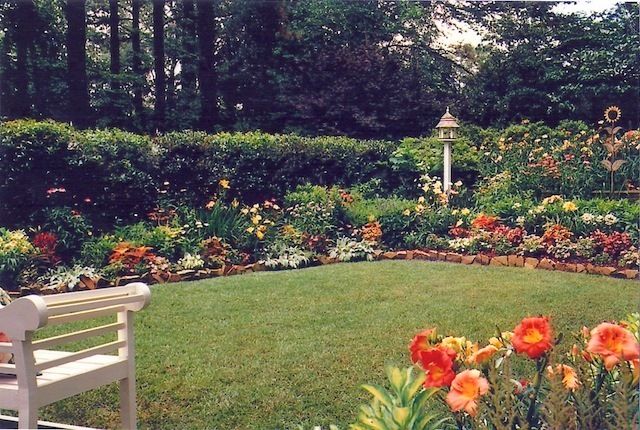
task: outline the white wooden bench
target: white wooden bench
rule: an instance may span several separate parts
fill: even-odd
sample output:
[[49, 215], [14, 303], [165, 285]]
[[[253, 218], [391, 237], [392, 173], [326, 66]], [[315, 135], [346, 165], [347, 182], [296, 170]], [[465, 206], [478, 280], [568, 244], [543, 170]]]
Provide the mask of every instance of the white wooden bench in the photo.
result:
[[[0, 309], [0, 331], [6, 334], [13, 342], [0, 342], [0, 353], [12, 353], [16, 364], [0, 363], [0, 373], [7, 374], [0, 377], [0, 408], [18, 411], [19, 428], [37, 428], [38, 408], [65, 398], [117, 381], [120, 386], [120, 401], [122, 424], [124, 429], [136, 429], [135, 354], [133, 328], [133, 312], [143, 309], [150, 302], [150, 290], [146, 284], [134, 283], [125, 286], [90, 291], [76, 292], [47, 296], [28, 296], [20, 298]], [[93, 319], [112, 316], [112, 321], [90, 328], [45, 338], [34, 336], [35, 331], [43, 327]], [[74, 352], [61, 351], [52, 348], [62, 345], [90, 339], [100, 344]], [[106, 335], [116, 339], [106, 342], [98, 337]]]

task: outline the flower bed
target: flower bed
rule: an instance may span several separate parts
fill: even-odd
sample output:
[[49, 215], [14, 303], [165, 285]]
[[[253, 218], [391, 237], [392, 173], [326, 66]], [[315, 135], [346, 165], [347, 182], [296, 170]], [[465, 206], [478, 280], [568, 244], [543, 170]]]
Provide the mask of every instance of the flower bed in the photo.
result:
[[[577, 335], [569, 353], [565, 355], [555, 353], [554, 348], [564, 337], [556, 334], [548, 317], [526, 317], [511, 331], [498, 330], [484, 347], [463, 337], [441, 336], [434, 327], [418, 333], [409, 344], [410, 359], [417, 369], [388, 367], [387, 374], [391, 386], [390, 390], [377, 385], [364, 385], [364, 389], [374, 397], [372, 403], [362, 407], [357, 422], [352, 428], [364, 429], [435, 428], [564, 428], [598, 429], [603, 428], [631, 428], [637, 419], [638, 383], [640, 376], [640, 315], [636, 314], [619, 323], [603, 322], [591, 330], [586, 327]], [[535, 370], [529, 377], [523, 377], [515, 372], [512, 364], [522, 357], [535, 363]], [[450, 413], [439, 413], [434, 403], [444, 404]]]
[[[0, 228], [0, 286], [10, 290], [53, 292], [98, 287], [141, 278], [153, 283], [213, 276], [263, 269], [292, 269], [318, 264], [388, 258], [410, 258], [579, 272], [635, 278], [639, 264], [640, 203], [631, 201], [589, 197], [596, 186], [594, 178], [606, 185], [615, 172], [619, 184], [631, 190], [638, 186], [630, 168], [639, 164], [633, 151], [640, 143], [640, 134], [631, 131], [614, 138], [619, 169], [608, 175], [604, 161], [610, 142], [579, 123], [555, 130], [536, 123], [513, 126], [499, 134], [486, 129], [475, 136], [482, 142], [464, 164], [484, 173], [470, 189], [460, 180], [446, 194], [441, 180], [429, 174], [427, 163], [435, 163], [432, 141], [405, 140], [396, 146], [373, 142], [325, 139], [307, 140], [292, 136], [179, 134], [155, 140], [125, 133], [96, 131], [78, 132], [60, 124], [17, 121], [0, 125], [0, 144], [12, 149], [0, 153], [0, 163], [11, 164], [0, 186], [2, 193], [10, 193], [12, 184], [34, 179], [13, 164], [14, 160], [64, 163], [48, 189], [34, 181], [30, 204], [0, 209], [3, 218], [18, 209], [32, 211], [19, 218], [19, 229]], [[346, 186], [295, 185], [310, 178], [308, 173], [275, 186], [278, 195], [256, 203], [241, 196], [259, 196], [265, 182], [281, 181], [282, 177], [235, 172], [227, 177], [223, 158], [239, 151], [255, 164], [266, 147], [288, 156], [300, 151], [321, 152], [334, 166], [315, 180], [326, 183], [331, 170], [349, 167], [349, 177], [338, 177]], [[102, 169], [99, 187], [107, 194], [89, 197], [80, 187], [84, 177], [74, 169], [89, 165]], [[160, 182], [158, 163], [165, 163], [171, 179]], [[298, 166], [288, 166], [286, 177], [298, 169], [309, 170], [306, 161]], [[353, 160], [375, 154], [366, 167]], [[204, 175], [209, 162], [224, 163]], [[118, 206], [117, 211], [102, 211], [108, 206]], [[163, 157], [170, 153], [175, 166]], [[587, 188], [576, 186], [583, 178]], [[124, 183], [122, 195], [115, 192]], [[429, 157], [420, 159], [423, 149]], [[544, 188], [562, 193], [543, 192]]]

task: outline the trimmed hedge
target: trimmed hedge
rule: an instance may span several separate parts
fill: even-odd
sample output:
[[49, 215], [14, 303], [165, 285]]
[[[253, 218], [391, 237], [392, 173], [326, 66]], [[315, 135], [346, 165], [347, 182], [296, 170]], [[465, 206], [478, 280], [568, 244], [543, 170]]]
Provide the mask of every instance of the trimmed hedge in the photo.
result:
[[154, 138], [113, 129], [79, 131], [67, 125], [50, 121], [19, 120], [0, 123], [0, 225], [15, 227], [46, 220], [46, 211], [54, 207], [65, 206], [77, 209], [99, 226], [138, 219], [160, 202], [198, 206], [206, 202], [217, 189], [221, 178], [229, 179], [232, 187], [228, 194], [245, 202], [255, 202], [270, 198], [281, 199], [288, 192], [305, 183], [350, 186], [376, 179], [391, 191], [400, 180], [390, 166], [389, 159], [398, 144], [394, 142], [357, 140], [343, 137], [302, 137], [295, 135], [272, 135], [259, 132], [206, 134], [199, 132], [177, 132]]

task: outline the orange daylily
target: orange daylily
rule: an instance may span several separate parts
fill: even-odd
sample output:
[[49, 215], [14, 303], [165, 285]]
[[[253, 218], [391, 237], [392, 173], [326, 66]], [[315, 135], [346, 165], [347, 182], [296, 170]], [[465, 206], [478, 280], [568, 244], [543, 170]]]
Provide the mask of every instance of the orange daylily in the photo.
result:
[[603, 358], [606, 369], [610, 371], [616, 365], [621, 361], [630, 361], [640, 359], [640, 345], [632, 333], [628, 330], [616, 324], [608, 323], [603, 323], [595, 327], [591, 332], [591, 336], [586, 349], [589, 353], [599, 355]]
[[553, 347], [553, 332], [547, 317], [530, 317], [523, 319], [519, 325], [514, 330], [512, 341], [516, 352], [525, 354], [533, 359], [539, 358]]
[[409, 345], [411, 359], [414, 364], [418, 362], [420, 358], [420, 352], [431, 349], [433, 346], [430, 342], [435, 339], [436, 329], [434, 328], [424, 330], [416, 335], [414, 337]]
[[449, 386], [456, 375], [453, 371], [453, 361], [447, 352], [440, 348], [432, 348], [428, 350], [420, 352], [420, 357], [419, 361], [426, 373], [426, 378], [423, 384], [425, 388]]
[[497, 346], [492, 345], [488, 345], [473, 353], [468, 359], [468, 363], [479, 365], [484, 363], [490, 359], [498, 350]]
[[446, 397], [446, 401], [450, 407], [452, 411], [456, 412], [464, 410], [472, 416], [475, 416], [477, 412], [478, 400], [481, 396], [487, 393], [489, 386], [488, 381], [482, 376], [480, 371], [475, 369], [470, 369], [462, 372], [457, 375], [452, 382], [450, 390]]

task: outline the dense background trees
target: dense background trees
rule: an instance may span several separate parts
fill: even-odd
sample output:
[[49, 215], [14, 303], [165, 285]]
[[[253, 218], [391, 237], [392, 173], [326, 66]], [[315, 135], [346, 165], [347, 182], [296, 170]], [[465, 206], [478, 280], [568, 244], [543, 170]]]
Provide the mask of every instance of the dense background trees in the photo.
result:
[[[626, 126], [637, 126], [640, 68], [638, 4], [622, 3], [611, 10], [589, 16], [558, 13], [555, 3], [529, 2], [469, 2], [445, 3], [388, 1], [294, 0], [252, 1], [226, 0], [3, 0], [0, 4], [0, 116], [7, 118], [30, 117], [70, 121], [79, 126], [115, 126], [136, 131], [155, 132], [181, 129], [293, 131], [304, 134], [341, 134], [360, 137], [391, 138], [429, 133], [446, 105], [453, 105], [461, 118], [482, 125], [506, 124], [526, 118], [554, 124], [563, 119], [580, 119], [592, 123], [599, 120], [603, 108], [613, 103], [622, 107]], [[478, 46], [442, 44], [442, 28], [463, 23], [483, 33], [483, 43]]]

